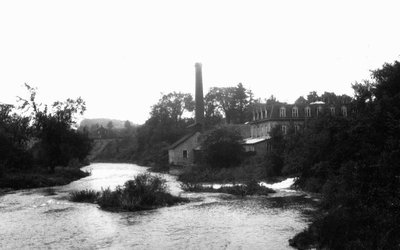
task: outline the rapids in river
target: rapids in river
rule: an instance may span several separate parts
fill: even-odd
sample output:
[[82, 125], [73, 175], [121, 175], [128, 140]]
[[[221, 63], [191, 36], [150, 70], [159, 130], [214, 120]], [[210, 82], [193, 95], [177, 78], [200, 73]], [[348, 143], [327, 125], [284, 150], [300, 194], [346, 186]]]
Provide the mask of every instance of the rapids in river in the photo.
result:
[[174, 175], [160, 174], [165, 179], [172, 194], [190, 198], [192, 202], [175, 206], [146, 211], [114, 213], [102, 210], [95, 204], [68, 202], [69, 191], [91, 189], [100, 190], [107, 187], [114, 188], [140, 173], [146, 172], [147, 168], [132, 164], [113, 164], [97, 163], [83, 168], [90, 171], [92, 175], [64, 186], [54, 187], [55, 194], [48, 193], [48, 188], [31, 189], [13, 192], [0, 197], [0, 249], [291, 249], [287, 241], [307, 226], [308, 219], [304, 212], [313, 208], [309, 198], [302, 193], [276, 185], [278, 193], [268, 196], [251, 196], [243, 198], [225, 194], [211, 193], [192, 193], [183, 191]]

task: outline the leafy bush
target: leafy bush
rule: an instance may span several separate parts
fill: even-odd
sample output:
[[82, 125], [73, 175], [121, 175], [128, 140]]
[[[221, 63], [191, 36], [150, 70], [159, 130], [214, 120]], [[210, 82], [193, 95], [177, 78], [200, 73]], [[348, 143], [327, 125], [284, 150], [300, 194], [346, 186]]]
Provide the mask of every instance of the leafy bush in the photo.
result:
[[211, 182], [216, 182], [223, 183], [230, 182], [228, 183], [242, 182], [247, 181], [253, 179], [260, 179], [266, 177], [265, 170], [263, 166], [259, 165], [247, 164], [245, 163], [238, 167], [222, 168], [212, 168], [206, 165], [198, 165], [191, 167], [186, 167], [182, 173], [178, 176], [178, 180], [182, 182], [188, 183]]
[[204, 139], [202, 143], [202, 147], [204, 151], [204, 157], [206, 162], [210, 165], [215, 168], [223, 168], [237, 166], [242, 162], [244, 155], [244, 150], [242, 144], [241, 146], [242, 138], [239, 132], [228, 127], [221, 127], [210, 131], [206, 134]]
[[127, 181], [123, 186], [117, 186], [115, 190], [113, 191], [108, 188], [98, 193], [92, 190], [81, 191], [77, 193], [72, 193], [71, 197], [77, 196], [77, 200], [72, 200], [80, 202], [79, 198], [83, 198], [81, 202], [87, 202], [86, 197], [93, 203], [98, 203], [100, 207], [107, 210], [118, 211], [120, 210], [125, 211], [134, 211], [152, 209], [160, 207], [173, 205], [182, 202], [187, 202], [188, 200], [184, 198], [174, 196], [168, 193], [167, 192], [167, 187], [164, 179], [147, 173], [143, 174], [139, 174], [132, 180]]

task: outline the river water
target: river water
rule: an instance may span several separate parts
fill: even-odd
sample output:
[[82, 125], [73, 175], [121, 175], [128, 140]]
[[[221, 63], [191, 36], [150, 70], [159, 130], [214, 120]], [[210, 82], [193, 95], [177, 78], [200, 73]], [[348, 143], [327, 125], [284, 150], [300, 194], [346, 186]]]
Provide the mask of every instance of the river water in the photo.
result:
[[256, 196], [241, 198], [225, 194], [209, 193], [184, 193], [173, 175], [161, 175], [166, 179], [171, 193], [193, 199], [190, 203], [148, 211], [115, 213], [101, 210], [94, 204], [68, 202], [68, 193], [73, 190], [111, 188], [122, 184], [139, 173], [145, 172], [147, 168], [131, 164], [111, 164], [97, 163], [84, 168], [91, 170], [92, 175], [65, 186], [55, 187], [55, 195], [49, 194], [46, 188], [19, 191], [0, 197], [0, 249], [291, 249], [287, 241], [307, 226], [307, 218], [303, 211], [311, 209], [310, 199], [293, 190], [281, 189], [275, 194], [269, 197]]

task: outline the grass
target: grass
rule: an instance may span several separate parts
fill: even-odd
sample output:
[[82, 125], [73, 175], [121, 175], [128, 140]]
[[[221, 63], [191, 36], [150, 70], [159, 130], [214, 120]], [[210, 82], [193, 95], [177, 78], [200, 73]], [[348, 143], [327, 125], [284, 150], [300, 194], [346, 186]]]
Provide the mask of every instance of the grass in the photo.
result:
[[135, 211], [153, 209], [166, 206], [171, 206], [177, 204], [177, 203], [188, 202], [188, 199], [171, 195], [172, 194], [167, 193], [167, 187], [164, 179], [145, 173], [137, 176], [132, 180], [127, 181], [123, 186], [119, 186], [113, 191], [109, 188], [105, 189], [100, 192], [96, 192], [92, 190], [85, 190], [77, 192], [72, 192], [70, 195], [70, 201], [97, 203], [102, 209], [113, 211]]
[[75, 191], [71, 192], [70, 195], [70, 200], [76, 202], [80, 202], [95, 203], [99, 197], [100, 196], [100, 192], [97, 192], [93, 190], [85, 189], [87, 190]]
[[186, 183], [182, 184], [182, 189], [186, 191], [193, 192], [201, 192], [224, 193], [228, 193], [228, 194], [244, 196], [251, 195], [267, 195], [271, 193], [275, 193], [276, 192], [272, 189], [266, 187], [260, 186], [255, 180], [251, 180], [242, 185], [224, 186], [221, 187], [216, 189], [212, 187], [204, 186], [200, 184], [196, 184]]
[[90, 173], [82, 171], [78, 168], [61, 168], [56, 168], [55, 173], [49, 173], [47, 170], [39, 168], [27, 171], [23, 171], [9, 172], [3, 174], [0, 178], [0, 189], [7, 188], [15, 190], [22, 189], [34, 188], [43, 187], [49, 187], [54, 186], [65, 185], [71, 182], [90, 175]]

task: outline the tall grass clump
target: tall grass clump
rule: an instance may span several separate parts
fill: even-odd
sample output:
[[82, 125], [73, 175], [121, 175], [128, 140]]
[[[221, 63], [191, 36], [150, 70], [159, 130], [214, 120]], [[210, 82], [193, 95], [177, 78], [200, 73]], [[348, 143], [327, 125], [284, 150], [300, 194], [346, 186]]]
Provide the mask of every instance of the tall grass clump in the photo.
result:
[[76, 202], [82, 202], [95, 203], [99, 197], [100, 196], [100, 192], [97, 192], [93, 190], [85, 189], [87, 190], [74, 191], [71, 193], [70, 194], [70, 200]]
[[[171, 195], [167, 191], [166, 181], [160, 177], [151, 175], [147, 173], [143, 174], [139, 174], [132, 180], [127, 181], [123, 186], [117, 186], [113, 192], [110, 188], [105, 189], [98, 193], [98, 194], [92, 202], [98, 204], [102, 209], [114, 211], [133, 211], [153, 209], [160, 207], [173, 205], [182, 202], [187, 202], [188, 199]], [[94, 195], [97, 192], [85, 190], [82, 195], [90, 193]]]

